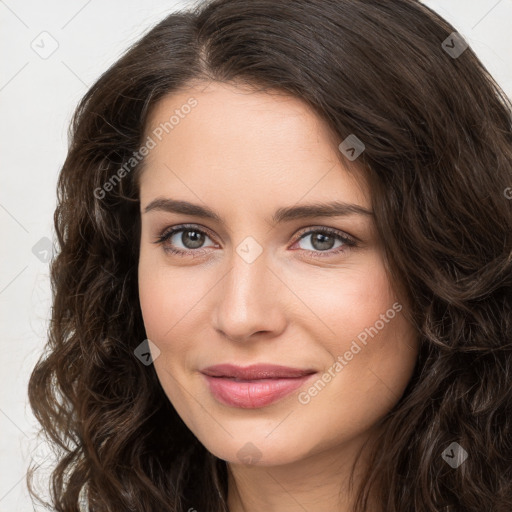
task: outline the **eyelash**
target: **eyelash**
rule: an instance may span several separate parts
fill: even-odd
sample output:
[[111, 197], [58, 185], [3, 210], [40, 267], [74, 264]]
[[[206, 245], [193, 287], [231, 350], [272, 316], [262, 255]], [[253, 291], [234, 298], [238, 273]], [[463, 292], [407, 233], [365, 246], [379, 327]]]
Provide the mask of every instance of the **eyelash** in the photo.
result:
[[[181, 224], [170, 229], [166, 228], [156, 239], [153, 243], [163, 245], [163, 251], [184, 257], [190, 255], [197, 257], [208, 252], [206, 249], [185, 250], [177, 249], [166, 243], [174, 234], [183, 231], [196, 231], [213, 239], [209, 232], [193, 224]], [[320, 251], [302, 250], [310, 253], [311, 256], [320, 258], [327, 257], [339, 254], [349, 250], [358, 245], [355, 239], [335, 229], [326, 227], [319, 227], [315, 229], [309, 229], [300, 233], [294, 244], [311, 234], [320, 233], [334, 236], [345, 244], [334, 250], [324, 251]]]

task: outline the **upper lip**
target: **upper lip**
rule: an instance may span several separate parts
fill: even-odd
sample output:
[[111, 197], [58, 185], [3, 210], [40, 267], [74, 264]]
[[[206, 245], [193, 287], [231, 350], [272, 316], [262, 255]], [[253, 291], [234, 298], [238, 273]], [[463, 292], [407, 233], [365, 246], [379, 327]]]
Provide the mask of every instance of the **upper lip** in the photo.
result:
[[267, 364], [256, 364], [245, 367], [229, 364], [220, 364], [218, 365], [210, 366], [200, 371], [204, 374], [213, 377], [222, 377], [243, 379], [248, 380], [252, 380], [274, 378], [296, 378], [305, 376], [316, 372], [311, 369], [307, 369], [293, 368], [284, 366]]

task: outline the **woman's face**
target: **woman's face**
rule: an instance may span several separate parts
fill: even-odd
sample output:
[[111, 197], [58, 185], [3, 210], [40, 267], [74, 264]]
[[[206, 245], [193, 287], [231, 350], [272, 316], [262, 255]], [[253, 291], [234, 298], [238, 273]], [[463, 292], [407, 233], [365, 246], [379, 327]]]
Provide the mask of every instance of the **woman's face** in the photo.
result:
[[[298, 99], [252, 92], [214, 83], [163, 98], [153, 111], [146, 127], [148, 153], [140, 187], [142, 228], [140, 244], [139, 283], [140, 302], [148, 339], [159, 349], [153, 351], [155, 370], [166, 394], [185, 423], [211, 453], [232, 463], [285, 464], [359, 440], [396, 404], [412, 375], [418, 349], [414, 333], [402, 314], [406, 307], [391, 289], [371, 213], [371, 190], [367, 190], [362, 174], [348, 172], [339, 161], [337, 144], [319, 118]], [[203, 372], [209, 367], [224, 364], [245, 368], [257, 364], [277, 365], [300, 370], [293, 375], [281, 369], [245, 374], [224, 368], [208, 378]], [[154, 243], [158, 238], [181, 226], [162, 243]], [[310, 205], [323, 205], [323, 211], [307, 212]], [[199, 210], [214, 211], [215, 217], [203, 215]], [[337, 212], [326, 205], [338, 202]], [[342, 209], [344, 203], [358, 208]]]

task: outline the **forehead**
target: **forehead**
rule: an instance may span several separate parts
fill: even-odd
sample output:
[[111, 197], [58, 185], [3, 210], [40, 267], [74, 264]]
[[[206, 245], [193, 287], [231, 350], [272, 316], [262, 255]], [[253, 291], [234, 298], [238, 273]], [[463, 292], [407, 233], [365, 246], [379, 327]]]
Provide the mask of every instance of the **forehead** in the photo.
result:
[[151, 110], [145, 129], [145, 137], [151, 137], [155, 144], [146, 157], [140, 182], [141, 197], [179, 190], [189, 197], [191, 193], [203, 199], [229, 195], [232, 201], [237, 196], [241, 203], [257, 196], [263, 202], [274, 198], [286, 202], [297, 202], [303, 197], [308, 200], [325, 201], [334, 199], [356, 201], [363, 206], [370, 207], [370, 200], [362, 171], [353, 165], [350, 173], [340, 160], [337, 137], [306, 103], [297, 98], [276, 92], [255, 92], [249, 88], [213, 82], [188, 88], [162, 98]]

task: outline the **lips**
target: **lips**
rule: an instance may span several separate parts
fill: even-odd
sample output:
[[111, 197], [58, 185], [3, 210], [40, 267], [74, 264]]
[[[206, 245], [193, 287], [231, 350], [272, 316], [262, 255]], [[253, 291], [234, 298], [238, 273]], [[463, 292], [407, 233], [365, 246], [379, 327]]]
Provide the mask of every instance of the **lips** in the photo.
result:
[[259, 364], [246, 367], [242, 367], [229, 364], [209, 366], [201, 371], [214, 398], [222, 404], [232, 407], [247, 409], [261, 408], [271, 404], [290, 394], [305, 384], [316, 372], [310, 369], [302, 369], [266, 364]]
[[246, 367], [242, 367], [229, 364], [221, 364], [219, 365], [211, 366], [204, 369], [202, 373], [211, 377], [218, 377], [231, 378], [241, 380], [279, 379], [297, 378], [305, 376], [316, 372], [311, 369], [301, 369], [269, 364], [257, 364]]

